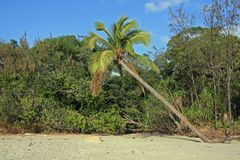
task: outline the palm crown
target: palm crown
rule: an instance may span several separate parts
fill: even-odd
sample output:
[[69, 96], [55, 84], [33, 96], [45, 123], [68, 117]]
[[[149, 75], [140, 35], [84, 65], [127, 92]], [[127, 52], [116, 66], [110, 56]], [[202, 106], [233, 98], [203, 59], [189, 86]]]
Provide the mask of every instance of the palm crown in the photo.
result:
[[97, 95], [101, 89], [102, 83], [108, 70], [111, 65], [118, 64], [118, 60], [123, 60], [128, 63], [130, 60], [134, 60], [148, 68], [153, 70], [158, 73], [159, 71], [158, 67], [151, 61], [146, 57], [138, 54], [134, 51], [133, 46], [135, 44], [142, 44], [146, 46], [149, 45], [151, 39], [150, 34], [146, 32], [139, 29], [136, 20], [128, 20], [128, 17], [123, 16], [115, 23], [113, 25], [111, 32], [105, 27], [104, 23], [98, 21], [95, 25], [97, 31], [101, 31], [105, 33], [107, 38], [103, 38], [95, 33], [91, 32], [89, 34], [84, 40], [86, 47], [92, 49], [97, 48], [101, 48], [91, 56], [90, 61], [89, 70], [93, 77], [91, 84], [92, 95]]

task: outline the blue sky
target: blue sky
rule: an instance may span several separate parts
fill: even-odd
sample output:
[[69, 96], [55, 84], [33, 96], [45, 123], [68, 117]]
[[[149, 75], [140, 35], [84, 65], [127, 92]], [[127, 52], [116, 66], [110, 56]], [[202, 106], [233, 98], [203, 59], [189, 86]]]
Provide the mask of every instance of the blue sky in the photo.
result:
[[[136, 50], [140, 52], [144, 52], [151, 49], [154, 44], [158, 48], [164, 48], [171, 34], [169, 33], [168, 22], [168, 7], [172, 7], [175, 8], [184, 3], [186, 10], [190, 13], [199, 13], [199, 11], [204, 4], [208, 4], [212, 0], [0, 0], [0, 17], [1, 21], [0, 30], [0, 39], [8, 41], [10, 39], [14, 39], [18, 40], [21, 35], [26, 31], [28, 41], [32, 44], [34, 43], [35, 39], [40, 38], [42, 39], [50, 36], [50, 33], [54, 37], [62, 35], [85, 35], [90, 31], [94, 31], [94, 23], [97, 21], [104, 21], [108, 27], [121, 16], [126, 15], [137, 20], [141, 28], [151, 33], [152, 37], [152, 44], [147, 48], [137, 46]], [[196, 19], [200, 19], [199, 15], [197, 15]]]

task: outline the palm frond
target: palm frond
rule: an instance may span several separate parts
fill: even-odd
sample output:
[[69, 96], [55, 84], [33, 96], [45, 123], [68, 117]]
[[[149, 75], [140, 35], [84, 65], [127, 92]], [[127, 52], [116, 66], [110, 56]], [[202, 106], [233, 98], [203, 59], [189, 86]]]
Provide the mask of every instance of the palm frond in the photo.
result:
[[128, 32], [125, 36], [125, 38], [128, 38], [129, 39], [133, 37], [140, 32], [142, 31], [140, 30], [135, 30], [137, 29], [133, 30], [132, 30]]
[[117, 24], [114, 24], [112, 29], [114, 41], [115, 43], [115, 48], [119, 48], [121, 45], [121, 39], [123, 38], [122, 35], [117, 26]]
[[134, 35], [130, 38], [130, 41], [134, 44], [144, 44], [145, 46], [149, 45], [151, 38], [150, 34], [144, 31], [139, 31], [138, 33], [134, 33], [136, 34]]
[[122, 16], [118, 21], [116, 25], [117, 25], [118, 30], [121, 32], [123, 28], [124, 24], [128, 19], [128, 17], [126, 16]]
[[123, 34], [125, 35], [126, 34], [133, 29], [138, 29], [138, 25], [136, 21], [134, 20], [132, 20], [128, 22], [123, 26]]
[[99, 72], [101, 71], [97, 72], [96, 72], [93, 77], [91, 81], [90, 88], [93, 96], [95, 96], [99, 94], [102, 88], [103, 81], [105, 76], [104, 72]]
[[114, 57], [115, 56], [113, 51], [111, 50], [106, 50], [108, 51], [99, 52], [94, 54], [90, 59], [91, 63], [90, 61], [89, 70], [90, 72], [93, 76], [90, 87], [92, 92], [92, 95], [96, 96], [97, 95], [98, 95], [101, 90], [102, 86], [107, 70], [109, 66], [113, 63]]
[[123, 47], [124, 48], [126, 49], [124, 51], [130, 55], [130, 56], [134, 58], [136, 53], [135, 53], [131, 42], [127, 41], [126, 42]]
[[[141, 56], [136, 54], [133, 47], [134, 44], [144, 44], [146, 47], [150, 42], [150, 34], [144, 31], [138, 29], [138, 23], [134, 20], [128, 20], [128, 17], [122, 16], [113, 26], [111, 32], [108, 31], [103, 22], [99, 22], [95, 23], [96, 31], [103, 31], [107, 35], [106, 40], [100, 36], [94, 33], [90, 32], [88, 36], [84, 40], [86, 46], [91, 49], [95, 48], [97, 46], [101, 46], [104, 51], [100, 51], [93, 55], [90, 59], [89, 70], [93, 77], [91, 82], [91, 86], [92, 94], [95, 95], [99, 94], [102, 87], [103, 81], [104, 81], [109, 68], [113, 63], [114, 65], [114, 60], [119, 60], [123, 58], [128, 62], [133, 62], [131, 61], [135, 59], [137, 63], [142, 65], [157, 72], [158, 74], [159, 70], [158, 67], [151, 61], [147, 57]], [[137, 68], [129, 67], [137, 73]], [[125, 57], [124, 53], [127, 53]]]
[[102, 46], [106, 47], [110, 48], [111, 47], [107, 41], [98, 35], [92, 32], [90, 32], [88, 36], [85, 38], [83, 40], [84, 43], [87, 48], [92, 49], [96, 47], [98, 45], [104, 45]]
[[107, 51], [98, 52], [93, 55], [90, 57], [90, 61], [89, 70], [91, 74], [95, 74], [97, 71], [106, 72], [107, 69], [109, 65], [113, 62], [115, 54], [114, 53], [112, 50], [105, 50]]
[[145, 66], [143, 67], [147, 67], [151, 69], [157, 73], [158, 75], [160, 72], [160, 71], [158, 67], [153, 63], [155, 62], [153, 62], [145, 56], [140, 55], [136, 54], [135, 53], [135, 57], [137, 61], [143, 65]]
[[113, 38], [107, 28], [106, 28], [104, 23], [102, 22], [96, 22], [95, 25], [96, 30], [99, 31], [103, 31], [108, 37], [108, 38], [111, 42], [112, 44], [114, 40], [113, 39]]

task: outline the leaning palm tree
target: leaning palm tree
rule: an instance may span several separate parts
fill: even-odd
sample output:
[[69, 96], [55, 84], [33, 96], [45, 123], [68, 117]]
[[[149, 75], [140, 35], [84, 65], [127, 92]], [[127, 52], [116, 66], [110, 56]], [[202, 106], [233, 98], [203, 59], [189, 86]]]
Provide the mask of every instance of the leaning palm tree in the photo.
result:
[[136, 44], [144, 44], [146, 47], [150, 42], [150, 34], [144, 31], [139, 29], [136, 20], [128, 20], [128, 17], [121, 17], [115, 24], [114, 22], [111, 32], [105, 27], [104, 23], [98, 21], [95, 25], [97, 31], [101, 31], [105, 33], [107, 38], [104, 38], [97, 34], [90, 32], [89, 35], [84, 38], [84, 41], [87, 48], [91, 49], [95, 49], [96, 53], [94, 53], [90, 60], [89, 70], [93, 77], [91, 83], [91, 90], [93, 95], [98, 95], [102, 87], [103, 83], [110, 68], [114, 65], [124, 69], [138, 81], [142, 86], [148, 90], [158, 99], [163, 103], [165, 107], [178, 117], [187, 126], [198, 136], [205, 142], [212, 142], [208, 138], [203, 135], [198, 129], [189, 122], [187, 118], [183, 115], [171, 104], [162, 96], [146, 82], [142, 79], [136, 71], [135, 67], [131, 64], [132, 60], [135, 60], [148, 68], [153, 70], [159, 72], [158, 67], [151, 61], [146, 57], [138, 54], [134, 52], [133, 45]]

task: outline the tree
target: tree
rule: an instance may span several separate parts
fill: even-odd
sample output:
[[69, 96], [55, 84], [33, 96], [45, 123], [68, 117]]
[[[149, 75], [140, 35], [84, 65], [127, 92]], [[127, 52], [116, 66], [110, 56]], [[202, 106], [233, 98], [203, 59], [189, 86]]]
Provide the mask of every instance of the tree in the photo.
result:
[[185, 55], [184, 60], [186, 60], [185, 62], [180, 65], [185, 64], [186, 64], [187, 68], [182, 68], [186, 73], [190, 80], [188, 83], [190, 84], [192, 83], [190, 90], [191, 100], [191, 104], [195, 100], [193, 99], [198, 98], [196, 82], [194, 75], [194, 67], [192, 62], [192, 58], [190, 54], [187, 54], [192, 51], [191, 50], [195, 49], [192, 46], [187, 44], [189, 40], [198, 34], [199, 30], [198, 28], [191, 29], [192, 26], [194, 21], [194, 16], [190, 14], [186, 13], [182, 4], [182, 6], [174, 11], [170, 8], [169, 11], [169, 25], [170, 31], [177, 35], [179, 39], [180, 40], [176, 40], [175, 39], [176, 43], [181, 43], [181, 49], [177, 52], [173, 53], [176, 54], [176, 55], [181, 53]]
[[187, 118], [183, 115], [171, 104], [162, 96], [146, 82], [140, 77], [132, 67], [131, 62], [137, 61], [137, 66], [144, 67], [155, 70], [156, 72], [160, 72], [157, 66], [147, 58], [136, 53], [133, 48], [133, 44], [141, 44], [148, 45], [150, 41], [150, 34], [146, 32], [139, 29], [136, 20], [128, 20], [128, 17], [121, 17], [118, 22], [113, 25], [111, 34], [102, 22], [96, 22], [96, 31], [103, 31], [107, 36], [107, 40], [98, 35], [92, 32], [84, 39], [86, 46], [91, 49], [97, 48], [96, 53], [91, 57], [90, 61], [89, 70], [93, 76], [92, 80], [91, 85], [92, 94], [96, 96], [100, 91], [106, 76], [109, 70], [112, 65], [119, 65], [123, 68], [130, 74], [142, 85], [147, 89], [158, 99], [164, 104], [166, 108], [174, 114], [205, 142], [212, 142], [208, 138], [203, 135], [198, 129], [189, 122]]
[[[238, 0], [212, 0], [212, 4], [208, 5], [205, 5], [203, 12], [204, 14], [204, 18], [205, 24], [213, 31], [217, 29], [215, 28], [219, 28], [221, 32], [224, 37], [224, 41], [225, 41], [223, 44], [225, 48], [224, 49], [225, 55], [227, 56], [223, 61], [225, 64], [224, 68], [226, 69], [227, 77], [226, 75], [226, 80], [227, 84], [226, 85], [227, 99], [228, 105], [229, 121], [232, 122], [232, 93], [233, 95], [232, 87], [234, 83], [234, 73], [236, 61], [235, 54], [238, 53], [234, 50], [235, 48], [236, 42], [234, 36], [232, 35], [236, 35], [237, 27], [238, 29], [239, 25], [240, 15], [239, 17], [240, 9], [239, 11], [240, 1]], [[211, 36], [212, 46], [212, 50], [215, 50], [216, 46], [214, 46], [214, 36], [213, 32]]]

